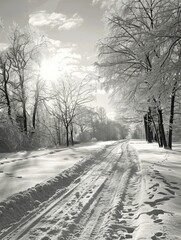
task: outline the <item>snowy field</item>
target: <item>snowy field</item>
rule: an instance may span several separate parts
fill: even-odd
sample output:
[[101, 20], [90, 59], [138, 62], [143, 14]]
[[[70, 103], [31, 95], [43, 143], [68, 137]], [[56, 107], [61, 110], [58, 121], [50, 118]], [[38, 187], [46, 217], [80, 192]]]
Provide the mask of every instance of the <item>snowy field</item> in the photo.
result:
[[73, 147], [66, 148], [46, 149], [40, 149], [37, 151], [25, 151], [14, 153], [1, 153], [0, 156], [0, 202], [15, 193], [26, 190], [28, 188], [35, 186], [35, 185], [52, 177], [64, 170], [70, 167], [91, 153], [95, 152], [99, 149], [103, 147], [112, 143], [111, 141], [109, 142], [100, 142], [85, 144], [77, 145]]
[[[177, 240], [181, 239], [181, 150], [181, 144], [175, 144], [172, 151], [158, 148], [157, 144], [148, 144], [143, 141], [124, 141], [116, 142], [104, 147], [101, 143], [98, 148], [92, 144], [92, 154], [75, 164], [70, 168], [57, 175], [49, 180], [12, 197], [7, 200], [0, 203], [0, 239], [7, 240], [53, 240], [100, 240], [126, 239], [141, 240], [159, 240], [163, 239], [170, 240]], [[55, 152], [55, 156], [62, 152]]]

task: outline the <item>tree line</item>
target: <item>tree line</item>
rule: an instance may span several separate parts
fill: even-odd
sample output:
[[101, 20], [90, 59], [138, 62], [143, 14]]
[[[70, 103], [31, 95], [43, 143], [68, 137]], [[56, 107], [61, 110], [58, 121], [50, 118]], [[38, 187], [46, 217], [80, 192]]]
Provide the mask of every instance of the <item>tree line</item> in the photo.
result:
[[140, 121], [144, 118], [145, 133], [147, 142], [157, 141], [160, 147], [164, 146], [166, 148], [172, 149], [173, 130], [176, 129], [175, 135], [177, 135], [179, 129], [181, 92], [181, 23], [181, 2], [178, 0], [130, 0], [126, 1], [120, 0], [116, 1], [111, 11], [107, 10], [106, 14], [105, 23], [107, 27], [107, 33], [106, 38], [102, 39], [98, 47], [99, 52], [97, 65], [100, 74], [103, 78], [105, 88], [109, 89], [113, 89], [114, 100], [118, 102], [120, 108], [127, 106], [126, 114], [136, 121]]
[[15, 24], [7, 31], [8, 48], [0, 51], [0, 143], [0, 151], [12, 151], [24, 149], [29, 149], [47, 146], [70, 144], [81, 141], [100, 140], [109, 140], [118, 139], [126, 136], [126, 128], [123, 126], [108, 119], [103, 108], [97, 109], [90, 108], [89, 104], [93, 99], [93, 93], [94, 89], [89, 78], [76, 79], [70, 75], [64, 76], [60, 75], [57, 81], [51, 84], [43, 79], [40, 72], [40, 68], [43, 50], [48, 47], [48, 43], [44, 36], [40, 36], [32, 29], [29, 26], [22, 28]]

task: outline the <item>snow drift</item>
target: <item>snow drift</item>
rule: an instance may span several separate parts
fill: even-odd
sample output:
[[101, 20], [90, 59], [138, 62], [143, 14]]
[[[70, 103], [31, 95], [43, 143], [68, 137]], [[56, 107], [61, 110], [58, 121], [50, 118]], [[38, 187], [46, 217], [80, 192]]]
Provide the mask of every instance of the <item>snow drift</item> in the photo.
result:
[[104, 150], [103, 148], [95, 153], [95, 155], [90, 155], [85, 158], [76, 164], [72, 167], [64, 171], [55, 177], [48, 180], [48, 181], [35, 185], [35, 187], [30, 188], [22, 192], [17, 193], [0, 203], [0, 231], [5, 228], [9, 227], [12, 223], [16, 222], [29, 212], [37, 208], [41, 203], [46, 201], [54, 195], [57, 191], [62, 189], [66, 187], [83, 173], [90, 165], [94, 163], [96, 159]]

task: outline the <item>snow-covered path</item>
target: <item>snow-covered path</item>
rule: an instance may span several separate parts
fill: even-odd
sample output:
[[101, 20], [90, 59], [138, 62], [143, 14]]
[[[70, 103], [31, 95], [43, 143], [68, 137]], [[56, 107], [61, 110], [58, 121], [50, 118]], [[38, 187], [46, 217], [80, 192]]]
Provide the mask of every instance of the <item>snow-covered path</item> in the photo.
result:
[[[132, 183], [129, 187], [129, 192], [134, 195], [136, 207], [132, 220], [132, 224], [136, 226], [136, 230], [134, 232], [133, 239], [158, 240], [162, 239], [171, 240], [181, 240], [181, 144], [173, 144], [173, 150], [168, 150], [161, 148], [159, 148], [157, 143], [148, 144], [144, 141], [130, 141], [131, 145], [137, 150], [137, 155], [139, 156], [140, 170], [139, 174], [132, 179]], [[135, 195], [132, 189], [135, 187], [141, 191], [136, 190]]]
[[181, 174], [181, 166], [180, 162], [181, 156], [181, 144], [174, 145], [173, 151], [158, 148], [157, 143], [149, 144], [143, 141], [120, 141], [110, 145], [76, 164], [74, 166], [46, 182], [38, 185], [22, 193], [11, 197], [6, 201], [0, 203], [0, 239], [5, 240], [118, 240], [125, 239], [142, 240], [159, 240], [163, 239], [170, 240], [181, 240]]
[[94, 239], [100, 235], [105, 237], [109, 228], [110, 221], [114, 215], [113, 209], [116, 209], [117, 204], [121, 203], [126, 192], [127, 186], [132, 173], [132, 169], [137, 165], [132, 163], [132, 158], [130, 155], [127, 143], [122, 143], [118, 142], [106, 148], [106, 150], [97, 157], [93, 165], [91, 165], [88, 171], [80, 176], [74, 183], [70, 184], [64, 193], [61, 192], [54, 197], [49, 201], [38, 209], [35, 213], [29, 216], [18, 223], [9, 231], [2, 235], [5, 239], [19, 240], [20, 239], [39, 239], [43, 240], [58, 239], [82, 240], [87, 239]]
[[113, 142], [98, 142], [94, 143], [80, 145], [76, 145], [75, 147], [55, 149], [40, 149], [39, 151], [11, 153], [7, 154], [0, 154], [0, 191], [0, 202], [15, 193], [26, 190], [28, 188], [35, 186], [35, 185], [52, 177], [64, 170], [70, 167], [82, 159], [86, 156], [97, 151], [107, 145], [111, 144]]

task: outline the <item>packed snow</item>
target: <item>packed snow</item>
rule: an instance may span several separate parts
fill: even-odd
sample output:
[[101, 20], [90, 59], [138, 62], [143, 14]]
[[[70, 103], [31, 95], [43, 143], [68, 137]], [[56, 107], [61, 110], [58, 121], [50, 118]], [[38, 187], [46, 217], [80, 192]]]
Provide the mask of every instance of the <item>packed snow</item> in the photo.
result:
[[35, 186], [35, 185], [52, 177], [64, 170], [72, 166], [79, 161], [88, 155], [107, 145], [108, 145], [114, 142], [97, 142], [86, 144], [77, 145], [73, 147], [66, 148], [46, 149], [40, 149], [37, 151], [25, 151], [14, 153], [1, 153], [0, 156], [0, 202], [15, 193], [26, 190], [28, 188]]
[[22, 239], [61, 240], [83, 240], [88, 239], [113, 240], [111, 239], [158, 240], [165, 239], [170, 240], [181, 239], [181, 174], [181, 144], [174, 144], [172, 151], [159, 148], [156, 143], [148, 144], [144, 141], [130, 140], [132, 141], [122, 141], [113, 143], [101, 148], [87, 157], [57, 175], [49, 180], [35, 186], [21, 193], [15, 195], [0, 203], [0, 238], [16, 240]]
[[137, 227], [136, 228], [132, 239], [151, 239], [155, 240], [160, 239], [174, 240], [181, 239], [181, 176], [181, 144], [173, 144], [173, 150], [166, 150], [158, 147], [157, 143], [147, 144], [144, 142], [136, 142], [132, 141], [131, 144], [137, 151], [139, 157], [140, 171], [141, 183], [139, 179], [136, 184], [141, 187], [138, 195], [137, 193], [137, 199], [134, 200], [136, 209], [134, 215], [133, 225]]

